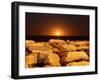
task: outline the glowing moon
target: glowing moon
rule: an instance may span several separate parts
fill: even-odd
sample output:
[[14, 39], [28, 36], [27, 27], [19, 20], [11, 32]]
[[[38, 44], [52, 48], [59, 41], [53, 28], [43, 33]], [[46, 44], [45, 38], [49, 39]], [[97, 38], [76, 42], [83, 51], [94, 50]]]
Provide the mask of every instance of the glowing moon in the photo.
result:
[[50, 32], [51, 35], [54, 36], [64, 36], [65, 34], [63, 27], [54, 27]]
[[62, 34], [59, 32], [54, 33], [58, 36], [60, 36]]

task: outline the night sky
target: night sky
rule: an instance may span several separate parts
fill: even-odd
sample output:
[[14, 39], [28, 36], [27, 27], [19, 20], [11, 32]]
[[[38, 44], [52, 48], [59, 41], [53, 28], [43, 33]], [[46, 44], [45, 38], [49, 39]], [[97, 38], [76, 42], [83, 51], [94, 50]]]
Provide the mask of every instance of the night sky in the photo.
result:
[[88, 36], [89, 34], [89, 16], [87, 15], [70, 15], [64, 14], [66, 15], [62, 14], [63, 15], [59, 14], [50, 14], [46, 13], [48, 14], [44, 13], [46, 14], [42, 13], [26, 13], [26, 36], [42, 35], [45, 36], [57, 36], [55, 35], [64, 36]]

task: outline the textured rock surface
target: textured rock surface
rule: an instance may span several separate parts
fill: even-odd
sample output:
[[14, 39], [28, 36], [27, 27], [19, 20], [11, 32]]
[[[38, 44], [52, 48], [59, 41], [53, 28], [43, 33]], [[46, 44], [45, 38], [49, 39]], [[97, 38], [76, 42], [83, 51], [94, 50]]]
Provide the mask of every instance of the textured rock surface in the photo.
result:
[[49, 67], [54, 66], [52, 67], [65, 66], [82, 66], [89, 65], [89, 55], [90, 57], [89, 50], [89, 41], [84, 40], [74, 41], [67, 40], [67, 41], [59, 39], [52, 39], [48, 40], [48, 42], [36, 42], [32, 40], [26, 40], [25, 43], [26, 50], [25, 61], [26, 68], [41, 67]]

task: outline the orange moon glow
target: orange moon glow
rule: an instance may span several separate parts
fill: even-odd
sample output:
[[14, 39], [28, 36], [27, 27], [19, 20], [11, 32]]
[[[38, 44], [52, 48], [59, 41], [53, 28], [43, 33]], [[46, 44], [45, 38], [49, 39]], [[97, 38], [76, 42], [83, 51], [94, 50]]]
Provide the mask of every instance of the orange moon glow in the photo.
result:
[[67, 30], [63, 29], [65, 27], [61, 26], [53, 26], [53, 27], [50, 31], [50, 35], [53, 36], [65, 36], [66, 34], [67, 32], [68, 35], [68, 32], [65, 31]]
[[56, 36], [60, 36], [61, 34], [59, 31], [55, 33]]
[[64, 36], [65, 34], [64, 35], [64, 30], [63, 30], [59, 28], [60, 29], [55, 29], [52, 31], [52, 35], [55, 36]]

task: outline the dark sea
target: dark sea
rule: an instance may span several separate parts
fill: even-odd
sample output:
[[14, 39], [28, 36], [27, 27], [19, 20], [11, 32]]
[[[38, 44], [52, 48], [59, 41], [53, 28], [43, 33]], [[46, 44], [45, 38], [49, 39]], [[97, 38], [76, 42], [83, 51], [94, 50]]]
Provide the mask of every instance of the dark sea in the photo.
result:
[[56, 39], [69, 40], [74, 40], [72, 41], [79, 40], [88, 40], [89, 42], [89, 36], [26, 36], [26, 40], [33, 40], [37, 42], [45, 41], [46, 42], [50, 40], [51, 39]]

